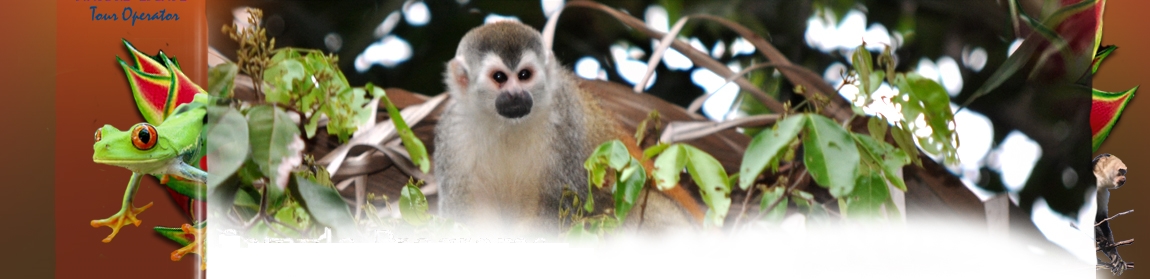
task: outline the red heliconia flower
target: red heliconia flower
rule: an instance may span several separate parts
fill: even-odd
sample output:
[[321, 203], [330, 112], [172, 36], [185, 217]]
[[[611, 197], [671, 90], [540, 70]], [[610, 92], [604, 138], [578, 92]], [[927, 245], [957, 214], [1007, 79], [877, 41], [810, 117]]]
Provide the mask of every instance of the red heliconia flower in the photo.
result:
[[[183, 73], [177, 60], [173, 57], [169, 57], [160, 50], [155, 56], [147, 55], [139, 50], [126, 40], [122, 40], [131, 55], [134, 66], [117, 57], [117, 60], [123, 69], [140, 113], [148, 123], [159, 125], [181, 104], [192, 102], [196, 93], [206, 92]], [[199, 202], [201, 206], [204, 201], [198, 201], [167, 188], [172, 197], [192, 220], [196, 220], [194, 207]], [[199, 161], [199, 165], [202, 170], [207, 170], [207, 159], [204, 155]]]
[[[1107, 138], [1126, 107], [1132, 99], [1138, 86], [1119, 92], [1109, 92], [1096, 89], [1092, 89], [1092, 102], [1090, 118], [1090, 123], [1092, 135], [1092, 152], [1097, 152], [1103, 142]], [[1094, 30], [1094, 54], [1090, 69], [1091, 74], [1096, 73], [1102, 61], [1112, 53], [1117, 47], [1113, 46], [1100, 47], [1102, 31], [1102, 14], [1104, 10], [1105, 0], [1098, 0], [1095, 9], [1097, 18]]]

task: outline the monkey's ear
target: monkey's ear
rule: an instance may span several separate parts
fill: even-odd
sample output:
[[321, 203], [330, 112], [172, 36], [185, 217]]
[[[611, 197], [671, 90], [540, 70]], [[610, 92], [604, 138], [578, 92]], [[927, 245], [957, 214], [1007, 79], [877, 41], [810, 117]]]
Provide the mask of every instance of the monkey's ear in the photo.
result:
[[457, 92], [461, 93], [465, 92], [469, 85], [470, 81], [467, 74], [468, 70], [462, 56], [457, 56], [451, 60], [448, 65], [449, 81], [450, 85], [456, 89], [451, 92]]
[[556, 60], [552, 51], [550, 50], [545, 50], [544, 57], [544, 65], [546, 65], [550, 66], [553, 61]]

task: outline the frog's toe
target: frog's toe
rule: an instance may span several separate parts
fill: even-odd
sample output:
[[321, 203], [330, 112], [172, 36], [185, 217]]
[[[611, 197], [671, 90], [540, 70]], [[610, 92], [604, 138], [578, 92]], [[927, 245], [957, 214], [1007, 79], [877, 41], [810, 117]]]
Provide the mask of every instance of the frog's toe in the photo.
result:
[[141, 222], [136, 216], [154, 204], [149, 202], [148, 204], [138, 208], [129, 206], [122, 208], [120, 211], [108, 218], [100, 220], [91, 220], [90, 225], [95, 228], [106, 226], [112, 228], [112, 233], [101, 241], [108, 244], [116, 235], [121, 227], [132, 224], [138, 227]]
[[191, 243], [172, 252], [171, 257], [172, 261], [178, 261], [188, 254], [199, 254], [201, 269], [206, 269], [206, 246], [203, 245], [204, 234], [205, 228], [195, 228], [189, 224], [183, 224], [181, 228], [185, 234], [192, 236], [193, 240]]

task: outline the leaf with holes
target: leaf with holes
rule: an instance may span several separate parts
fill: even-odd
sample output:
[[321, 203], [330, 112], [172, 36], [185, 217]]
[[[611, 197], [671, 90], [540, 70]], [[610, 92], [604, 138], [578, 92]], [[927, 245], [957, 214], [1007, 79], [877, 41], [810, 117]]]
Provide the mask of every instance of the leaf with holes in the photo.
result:
[[589, 171], [590, 175], [589, 182], [598, 187], [602, 187], [605, 180], [606, 169], [609, 168], [617, 170], [622, 170], [628, 163], [632, 159], [625, 145], [620, 140], [613, 140], [602, 144], [591, 154], [585, 162], [584, 167]]
[[729, 209], [731, 201], [730, 196], [731, 189], [728, 183], [728, 178], [721, 164], [714, 157], [699, 149], [689, 145], [680, 145], [688, 162], [686, 167], [693, 180], [698, 186], [702, 195], [703, 200], [710, 210], [708, 213], [710, 223], [721, 227]]
[[831, 119], [817, 114], [810, 114], [805, 130], [805, 134], [803, 138], [804, 162], [815, 182], [824, 187], [828, 188], [834, 197], [842, 197], [849, 194], [853, 188], [860, 158], [856, 145], [848, 132]]
[[687, 157], [682, 145], [678, 144], [667, 146], [654, 162], [653, 175], [655, 179], [655, 185], [660, 191], [664, 191], [673, 187], [679, 182], [680, 174], [687, 164]]
[[414, 164], [418, 166], [420, 170], [425, 173], [429, 172], [430, 164], [428, 154], [425, 146], [421, 140], [415, 136], [411, 129], [404, 120], [395, 106], [386, 96], [382, 89], [371, 87], [369, 83], [369, 88], [374, 96], [379, 97], [384, 104], [405, 148], [408, 152]]
[[635, 205], [647, 179], [646, 173], [638, 160], [631, 158], [630, 162], [624, 170], [620, 171], [614, 191], [615, 209], [615, 214], [619, 222], [623, 222], [626, 218], [629, 212]]
[[876, 141], [873, 137], [859, 134], [851, 134], [858, 146], [867, 157], [865, 157], [882, 169], [880, 170], [885, 178], [901, 190], [906, 191], [905, 183], [902, 178], [898, 176], [898, 170], [910, 162], [910, 160], [903, 151], [885, 142]]
[[408, 182], [401, 190], [399, 205], [400, 210], [403, 220], [408, 223], [415, 226], [421, 226], [425, 224], [431, 219], [431, 215], [427, 213], [428, 207], [428, 203], [425, 196], [421, 193], [419, 188]]
[[901, 74], [896, 77], [895, 81], [900, 92], [908, 96], [908, 100], [903, 105], [904, 119], [911, 120], [917, 119], [921, 114], [932, 132], [927, 136], [918, 137], [920, 144], [924, 151], [936, 155], [943, 156], [947, 164], [957, 163], [957, 154], [958, 138], [956, 132], [951, 128], [954, 121], [953, 113], [950, 107], [949, 95], [943, 87], [934, 81], [913, 73]]

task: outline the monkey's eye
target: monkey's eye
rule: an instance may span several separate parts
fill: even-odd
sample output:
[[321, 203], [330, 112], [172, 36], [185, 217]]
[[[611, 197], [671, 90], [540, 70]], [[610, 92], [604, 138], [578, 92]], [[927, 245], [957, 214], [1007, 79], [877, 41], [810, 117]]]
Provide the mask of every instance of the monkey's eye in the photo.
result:
[[518, 79], [521, 81], [525, 81], [531, 78], [532, 74], [531, 71], [525, 69], [518, 72]]
[[501, 84], [507, 81], [508, 77], [507, 76], [504, 72], [500, 71], [496, 71], [492, 76], [493, 80]]

